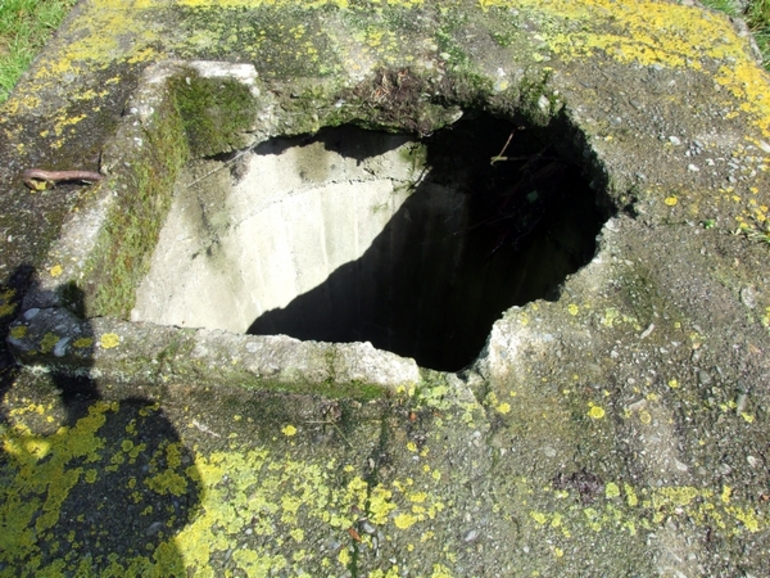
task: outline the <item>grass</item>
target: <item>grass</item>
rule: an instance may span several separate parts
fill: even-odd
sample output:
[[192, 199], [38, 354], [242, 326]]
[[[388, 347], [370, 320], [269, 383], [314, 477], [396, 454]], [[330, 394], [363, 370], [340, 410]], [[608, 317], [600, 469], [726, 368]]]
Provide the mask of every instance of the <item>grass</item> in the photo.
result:
[[[76, 0], [0, 0], [0, 104], [6, 100], [15, 84], [76, 2]], [[764, 58], [765, 68], [770, 69], [770, 0], [751, 0], [745, 13], [741, 15], [734, 0], [703, 0], [707, 6], [724, 12], [731, 16], [741, 16], [745, 18], [755, 37]]]
[[710, 8], [721, 11], [732, 17], [742, 17], [746, 22], [754, 36], [763, 58], [764, 67], [770, 72], [770, 0], [750, 0], [747, 9], [742, 14], [737, 5], [739, 3], [735, 0], [703, 0], [703, 4]]
[[765, 68], [770, 70], [770, 0], [753, 0], [749, 6], [745, 17], [749, 26], [753, 33], [763, 57]]
[[0, 103], [5, 101], [18, 80], [73, 6], [77, 0], [0, 0]]

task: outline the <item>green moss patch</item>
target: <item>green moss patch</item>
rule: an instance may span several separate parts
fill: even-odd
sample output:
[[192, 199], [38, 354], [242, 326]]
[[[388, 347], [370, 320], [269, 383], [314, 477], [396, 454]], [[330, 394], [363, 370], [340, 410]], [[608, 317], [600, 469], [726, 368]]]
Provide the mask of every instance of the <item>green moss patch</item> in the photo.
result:
[[115, 204], [99, 239], [98, 246], [87, 267], [89, 282], [87, 289], [86, 310], [89, 315], [107, 315], [126, 318], [133, 306], [136, 286], [148, 270], [150, 257], [171, 203], [173, 188], [179, 171], [190, 155], [180, 112], [172, 101], [165, 101], [163, 107], [155, 113], [154, 122], [144, 132], [145, 139], [136, 158], [130, 164], [131, 172], [113, 182], [120, 194], [119, 201]]
[[204, 78], [189, 68], [182, 74], [171, 79], [169, 83], [184, 130], [187, 137], [191, 154], [196, 157], [209, 156], [228, 152], [244, 146], [243, 133], [251, 128], [256, 107], [253, 96], [247, 86], [233, 79], [220, 79]]

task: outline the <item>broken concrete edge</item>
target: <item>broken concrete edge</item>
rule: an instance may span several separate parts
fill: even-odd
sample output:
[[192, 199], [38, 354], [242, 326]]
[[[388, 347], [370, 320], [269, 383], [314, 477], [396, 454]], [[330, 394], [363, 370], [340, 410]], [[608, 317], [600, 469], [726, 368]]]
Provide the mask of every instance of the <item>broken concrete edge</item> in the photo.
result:
[[238, 335], [218, 330], [173, 328], [146, 323], [130, 323], [107, 318], [81, 320], [64, 307], [30, 308], [10, 328], [8, 342], [17, 357], [23, 364], [55, 373], [76, 374], [113, 383], [131, 383], [160, 386], [170, 383], [200, 383], [211, 386], [236, 384], [244, 389], [309, 394], [332, 398], [373, 399], [396, 394], [413, 394], [422, 381], [420, 370], [414, 360], [376, 349], [369, 343], [342, 344], [302, 341], [285, 336], [260, 336]]
[[[522, 80], [522, 86], [509, 88], [498, 100], [483, 78], [427, 80], [410, 70], [388, 71], [355, 87], [313, 85], [279, 103], [271, 91], [260, 85], [253, 65], [198, 61], [164, 61], [147, 68], [115, 135], [105, 144], [101, 169], [108, 177], [91, 188], [63, 227], [34, 286], [26, 295], [19, 320], [12, 328], [8, 341], [22, 363], [101, 376], [120, 381], [131, 379], [159, 384], [171, 378], [199, 378], [209, 383], [238, 383], [247, 388], [276, 387], [283, 390], [369, 398], [396, 391], [414, 391], [416, 384], [425, 383], [415, 362], [364, 344], [335, 344], [303, 343], [283, 336], [260, 338], [206, 331], [126, 323], [139, 281], [145, 274], [154, 245], [169, 208], [179, 172], [187, 161], [250, 148], [273, 136], [301, 134], [351, 122], [370, 128], [428, 133], [460, 118], [463, 104], [488, 102], [503, 114], [522, 116], [515, 106], [521, 105], [525, 115], [534, 125], [546, 125], [562, 106], [543, 95], [548, 78], [535, 81]], [[393, 111], [384, 106], [366, 107], [362, 104], [381, 83], [410, 83], [415, 94]], [[232, 115], [230, 96], [249, 113], [234, 124], [221, 123], [222, 115]], [[89, 336], [98, 324], [102, 338], [97, 342]], [[108, 346], [113, 339], [123, 344], [118, 351]], [[203, 143], [215, 143], [217, 148], [207, 148]]]

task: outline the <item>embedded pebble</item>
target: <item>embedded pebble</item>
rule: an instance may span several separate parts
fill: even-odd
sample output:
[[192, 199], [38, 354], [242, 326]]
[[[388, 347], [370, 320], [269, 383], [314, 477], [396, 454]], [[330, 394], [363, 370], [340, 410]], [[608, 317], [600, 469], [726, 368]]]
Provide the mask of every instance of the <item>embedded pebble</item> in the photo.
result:
[[741, 414], [746, 408], [748, 396], [746, 392], [740, 392], [736, 398], [736, 413]]
[[640, 334], [639, 339], [643, 339], [649, 336], [655, 328], [655, 325], [656, 324], [652, 323]]
[[54, 357], [62, 357], [65, 355], [67, 347], [72, 338], [70, 337], [66, 337], [59, 340], [54, 347], [53, 352]]
[[744, 305], [750, 309], [756, 308], [756, 294], [753, 288], [749, 286], [744, 288], [740, 292], [740, 297], [741, 301]]
[[164, 525], [162, 521], [157, 521], [150, 524], [145, 531], [145, 537], [152, 537], [160, 532]]
[[702, 385], [709, 385], [712, 381], [710, 374], [706, 371], [702, 369], [698, 371], [698, 382]]
[[628, 406], [628, 410], [633, 412], [638, 411], [644, 408], [647, 404], [647, 400], [643, 398], [633, 403]]
[[27, 310], [23, 313], [23, 318], [28, 321], [36, 317], [40, 310], [39, 308], [31, 308]]

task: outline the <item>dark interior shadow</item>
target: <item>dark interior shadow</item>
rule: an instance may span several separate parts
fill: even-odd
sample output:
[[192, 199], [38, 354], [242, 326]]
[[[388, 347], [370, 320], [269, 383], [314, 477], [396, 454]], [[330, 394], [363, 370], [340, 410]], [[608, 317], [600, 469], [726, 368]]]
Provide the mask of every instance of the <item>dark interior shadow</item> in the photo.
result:
[[[590, 261], [596, 250], [595, 239], [608, 215], [597, 209], [596, 194], [582, 177], [580, 169], [555, 154], [546, 133], [536, 135], [485, 114], [427, 138], [427, 174], [361, 258], [337, 268], [321, 285], [296, 298], [284, 308], [265, 312], [250, 325], [249, 334], [285, 334], [299, 339], [335, 342], [369, 341], [376, 347], [414, 358], [422, 367], [455, 372], [472, 362], [483, 347], [493, 323], [507, 308], [539, 299], [555, 300], [566, 277]], [[318, 138], [335, 143], [375, 140], [377, 134], [348, 127], [341, 136], [332, 130]], [[491, 164], [495, 155], [507, 157]], [[335, 149], [345, 155], [346, 147]], [[512, 134], [504, 153], [500, 152]]]
[[[317, 134], [294, 137], [278, 137], [261, 143], [254, 149], [254, 153], [260, 155], [280, 155], [288, 149], [298, 147], [307, 147], [315, 143], [321, 143], [326, 151], [338, 153], [349, 158], [353, 158], [359, 163], [368, 158], [381, 155], [400, 146], [406, 142], [413, 140], [411, 136], [400, 134], [390, 134], [386, 135], [373, 131], [365, 131], [351, 125], [347, 125], [336, 128], [320, 130]], [[311, 152], [307, 160], [310, 164], [317, 160], [315, 153]]]
[[25, 295], [34, 275], [34, 268], [25, 264], [16, 268], [0, 285], [0, 424], [7, 421], [6, 409], [2, 402], [17, 376], [19, 368], [9, 348], [6, 340], [11, 324], [15, 319]]
[[[109, 568], [112, 575], [128, 573], [130, 566], [161, 576], [186, 576], [184, 562], [172, 538], [194, 518], [202, 496], [192, 454], [182, 443], [174, 426], [157, 403], [140, 397], [111, 402], [102, 398], [100, 384], [91, 377], [91, 363], [81, 355], [74, 363], [63, 363], [46, 374], [24, 372], [14, 361], [5, 342], [11, 322], [3, 318], [3, 434], [4, 444], [0, 454], [0, 500], [13, 527], [5, 527], [0, 559], [0, 568], [31, 571], [39, 575], [100, 575]], [[52, 300], [41, 293], [31, 267], [24, 267], [11, 276], [5, 284], [12, 291], [16, 313], [25, 295], [38, 303]], [[82, 292], [71, 286], [56, 290], [70, 312], [83, 314]], [[80, 316], [79, 346], [92, 352], [99, 339]], [[50, 403], [46, 385], [58, 392], [58, 403]], [[30, 404], [42, 410], [29, 411]]]

